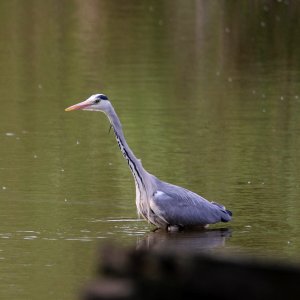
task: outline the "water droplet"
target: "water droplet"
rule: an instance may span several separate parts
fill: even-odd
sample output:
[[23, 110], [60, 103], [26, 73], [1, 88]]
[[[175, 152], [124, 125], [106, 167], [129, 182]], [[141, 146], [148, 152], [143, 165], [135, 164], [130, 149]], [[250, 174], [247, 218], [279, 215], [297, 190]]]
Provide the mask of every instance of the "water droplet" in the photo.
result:
[[67, 202], [67, 199], [65, 197], [64, 201]]
[[38, 157], [35, 153], [33, 157], [36, 159]]
[[80, 143], [78, 139], [76, 143], [78, 146]]
[[4, 186], [1, 188], [4, 190], [8, 189]]
[[248, 181], [248, 184], [251, 184], [251, 181]]

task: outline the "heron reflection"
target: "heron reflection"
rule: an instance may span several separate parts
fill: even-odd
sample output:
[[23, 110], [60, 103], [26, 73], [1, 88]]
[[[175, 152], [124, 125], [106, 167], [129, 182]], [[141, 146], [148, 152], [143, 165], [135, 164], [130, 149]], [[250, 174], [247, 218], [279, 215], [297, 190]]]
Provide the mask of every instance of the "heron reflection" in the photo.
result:
[[170, 234], [163, 230], [158, 230], [149, 233], [142, 238], [138, 239], [137, 244], [137, 249], [141, 249], [159, 251], [200, 252], [224, 247], [227, 239], [231, 236], [231, 230], [227, 228], [221, 228], [219, 229], [208, 229], [188, 231], [184, 231], [174, 232]]

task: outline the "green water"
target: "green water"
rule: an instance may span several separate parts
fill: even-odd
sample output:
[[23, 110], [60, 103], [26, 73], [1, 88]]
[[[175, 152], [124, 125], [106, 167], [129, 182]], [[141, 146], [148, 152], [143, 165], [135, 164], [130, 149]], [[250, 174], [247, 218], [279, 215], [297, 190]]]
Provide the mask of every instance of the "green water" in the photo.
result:
[[[107, 242], [116, 242], [123, 246], [158, 248], [173, 248], [234, 254], [238, 253], [299, 262], [300, 238], [300, 121], [300, 44], [299, 40], [300, 6], [292, 3], [269, 1], [157, 1], [16, 1], [0, 1], [0, 94], [0, 299], [73, 299], [82, 285], [93, 277], [98, 249]], [[119, 115], [128, 143], [147, 170], [163, 180], [189, 188], [210, 200], [218, 201], [234, 212], [232, 223], [211, 226], [214, 230], [223, 227], [229, 230], [177, 234], [151, 233], [152, 226], [136, 218], [135, 189], [131, 174], [112, 133], [108, 134], [109, 124], [103, 114], [91, 112], [64, 112], [64, 108], [99, 92], [107, 94]]]

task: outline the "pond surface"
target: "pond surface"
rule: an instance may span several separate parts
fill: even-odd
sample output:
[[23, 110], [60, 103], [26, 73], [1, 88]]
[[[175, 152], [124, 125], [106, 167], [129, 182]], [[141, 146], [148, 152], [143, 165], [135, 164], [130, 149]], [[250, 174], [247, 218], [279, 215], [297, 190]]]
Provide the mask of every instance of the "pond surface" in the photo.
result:
[[[299, 5], [280, 1], [253, 1], [249, 3], [229, 1], [126, 1], [126, 5], [116, 1], [0, 1], [0, 83], [1, 99], [0, 140], [0, 299], [74, 299], [79, 288], [93, 277], [98, 248], [110, 241], [124, 246], [145, 247], [157, 249], [166, 248], [227, 253], [231, 255], [242, 254], [299, 262], [300, 244], [300, 80]], [[112, 134], [108, 134], [109, 124], [104, 114], [89, 112], [64, 113], [64, 108], [99, 92], [107, 94], [120, 117], [128, 143], [148, 171], [161, 179], [190, 189], [209, 199], [222, 203], [235, 214], [232, 223], [213, 225], [209, 231], [171, 234], [150, 232], [154, 228], [136, 216], [134, 181]]]

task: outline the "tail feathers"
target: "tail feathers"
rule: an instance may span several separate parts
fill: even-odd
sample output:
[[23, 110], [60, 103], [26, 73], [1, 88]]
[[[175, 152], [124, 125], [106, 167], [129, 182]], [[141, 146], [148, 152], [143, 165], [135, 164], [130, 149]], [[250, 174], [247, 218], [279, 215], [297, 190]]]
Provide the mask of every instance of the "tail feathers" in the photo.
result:
[[215, 205], [220, 208], [223, 214], [222, 215], [221, 220], [222, 222], [226, 222], [230, 221], [232, 216], [232, 212], [231, 211], [226, 209], [225, 206], [224, 206], [220, 204], [215, 202], [210, 202], [214, 205]]
[[231, 211], [226, 209], [227, 215], [228, 213], [231, 217], [232, 216], [232, 212]]
[[227, 222], [231, 220], [232, 212], [228, 210], [224, 209], [226, 210], [221, 211], [223, 212], [221, 219], [222, 222]]

